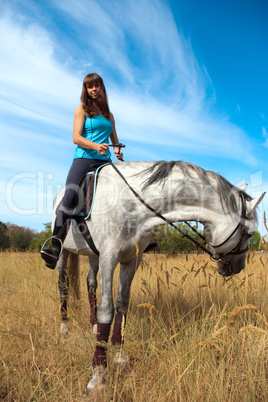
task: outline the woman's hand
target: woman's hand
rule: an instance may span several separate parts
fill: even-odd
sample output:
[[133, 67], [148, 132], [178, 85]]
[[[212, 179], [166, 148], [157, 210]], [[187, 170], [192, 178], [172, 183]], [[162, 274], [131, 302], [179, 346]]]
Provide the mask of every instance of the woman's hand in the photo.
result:
[[96, 148], [97, 152], [101, 155], [105, 155], [108, 149], [109, 149], [108, 144], [105, 143], [99, 144], [96, 143]]
[[123, 158], [123, 153], [122, 153], [120, 148], [119, 147], [115, 147], [114, 149], [114, 153], [116, 154], [117, 159], [121, 160], [122, 162]]

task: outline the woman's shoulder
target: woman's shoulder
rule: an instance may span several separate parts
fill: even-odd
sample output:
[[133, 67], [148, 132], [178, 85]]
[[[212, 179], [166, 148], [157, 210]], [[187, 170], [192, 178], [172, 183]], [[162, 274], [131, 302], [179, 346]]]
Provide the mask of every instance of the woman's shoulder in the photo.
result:
[[75, 114], [79, 116], [86, 116], [86, 114], [82, 104], [81, 104], [76, 107]]

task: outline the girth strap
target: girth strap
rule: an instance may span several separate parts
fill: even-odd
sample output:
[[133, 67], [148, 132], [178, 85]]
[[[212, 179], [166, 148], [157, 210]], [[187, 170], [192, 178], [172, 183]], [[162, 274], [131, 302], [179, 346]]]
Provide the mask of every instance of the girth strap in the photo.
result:
[[93, 252], [97, 255], [99, 255], [99, 252], [96, 247], [93, 240], [90, 232], [86, 223], [86, 222], [82, 216], [73, 217], [73, 219], [75, 219], [78, 225], [79, 229], [85, 240]]

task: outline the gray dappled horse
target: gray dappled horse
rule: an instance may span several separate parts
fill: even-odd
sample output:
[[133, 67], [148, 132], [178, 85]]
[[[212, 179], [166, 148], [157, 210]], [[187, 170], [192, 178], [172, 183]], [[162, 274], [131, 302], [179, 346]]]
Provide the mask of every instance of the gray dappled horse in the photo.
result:
[[[89, 272], [87, 280], [89, 298], [91, 310], [91, 322], [96, 328], [97, 344], [93, 359], [93, 376], [87, 387], [88, 391], [104, 385], [104, 369], [106, 365], [106, 347], [112, 322], [114, 318], [114, 306], [112, 293], [113, 283], [113, 275], [116, 265], [120, 262], [120, 269], [116, 307], [115, 321], [111, 341], [114, 346], [122, 344], [121, 329], [122, 320], [126, 317], [129, 301], [131, 283], [144, 251], [152, 241], [157, 227], [167, 222], [197, 221], [204, 225], [204, 235], [212, 257], [217, 262], [219, 274], [226, 276], [237, 274], [244, 268], [248, 241], [249, 237], [254, 234], [257, 221], [256, 208], [264, 195], [254, 200], [242, 190], [232, 185], [221, 176], [211, 171], [206, 171], [192, 164], [183, 162], [160, 162], [127, 162], [114, 164], [117, 171], [110, 165], [105, 166], [99, 173], [98, 182], [93, 208], [87, 224], [99, 254], [98, 256], [91, 250], [73, 221], [64, 244], [64, 248], [58, 264], [63, 324], [61, 328], [62, 332], [68, 332], [67, 315], [67, 293], [68, 289], [66, 272], [68, 257], [72, 259], [72, 276], [78, 276], [78, 254], [89, 256]], [[99, 272], [100, 292], [100, 301], [96, 308], [97, 271]], [[61, 191], [56, 198], [54, 208], [55, 210], [63, 194]], [[135, 196], [134, 192], [138, 193], [145, 203]]]

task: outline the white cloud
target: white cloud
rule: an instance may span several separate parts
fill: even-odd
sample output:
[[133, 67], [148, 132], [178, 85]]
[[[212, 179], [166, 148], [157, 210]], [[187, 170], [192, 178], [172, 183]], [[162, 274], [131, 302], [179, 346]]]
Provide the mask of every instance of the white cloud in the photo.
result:
[[[63, 66], [58, 64], [55, 60], [54, 53], [54, 44], [52, 39], [46, 30], [35, 23], [24, 27], [8, 17], [2, 17], [0, 23], [0, 38], [1, 48], [0, 66], [1, 72], [0, 78], [1, 92], [1, 102], [2, 110], [16, 115], [35, 120], [43, 120], [54, 125], [64, 125], [69, 126], [72, 120], [69, 115], [69, 110], [75, 106], [79, 101], [81, 82], [70, 74]], [[68, 117], [66, 122], [62, 117], [64, 111]]]
[[267, 149], [268, 147], [268, 134], [266, 128], [267, 127], [262, 127], [262, 137], [265, 138], [265, 142], [263, 144]]
[[[141, 0], [134, 1], [126, 0], [122, 8], [122, 3], [115, 1], [103, 2], [102, 8], [98, 1], [80, 1], [78, 5], [74, 0], [66, 2], [57, 1], [58, 7], [68, 14], [69, 18], [74, 19], [78, 35], [82, 31], [81, 45], [88, 49], [88, 53], [91, 55], [90, 48], [94, 51], [93, 56], [94, 60], [105, 60], [105, 65], [114, 70], [121, 73], [125, 88], [145, 94], [150, 93], [157, 97], [161, 98], [171, 106], [187, 107], [191, 110], [201, 107], [207, 91], [211, 91], [211, 83], [206, 71], [200, 68], [193, 54], [190, 43], [179, 33], [170, 9], [161, 1], [152, 2]], [[103, 64], [99, 62], [95, 64]]]
[[227, 159], [247, 160], [250, 164], [255, 164], [255, 159], [250, 153], [250, 143], [245, 133], [240, 129], [227, 120], [218, 120], [212, 115], [194, 112], [188, 113], [183, 109], [179, 111], [170, 108], [153, 99], [145, 98], [141, 99], [126, 95], [119, 92], [113, 93], [112, 91], [111, 96], [114, 114], [117, 118], [117, 126], [124, 139], [129, 140], [133, 140], [139, 143], [151, 143], [173, 147], [177, 147], [179, 151], [187, 152], [191, 154], [213, 155]]

